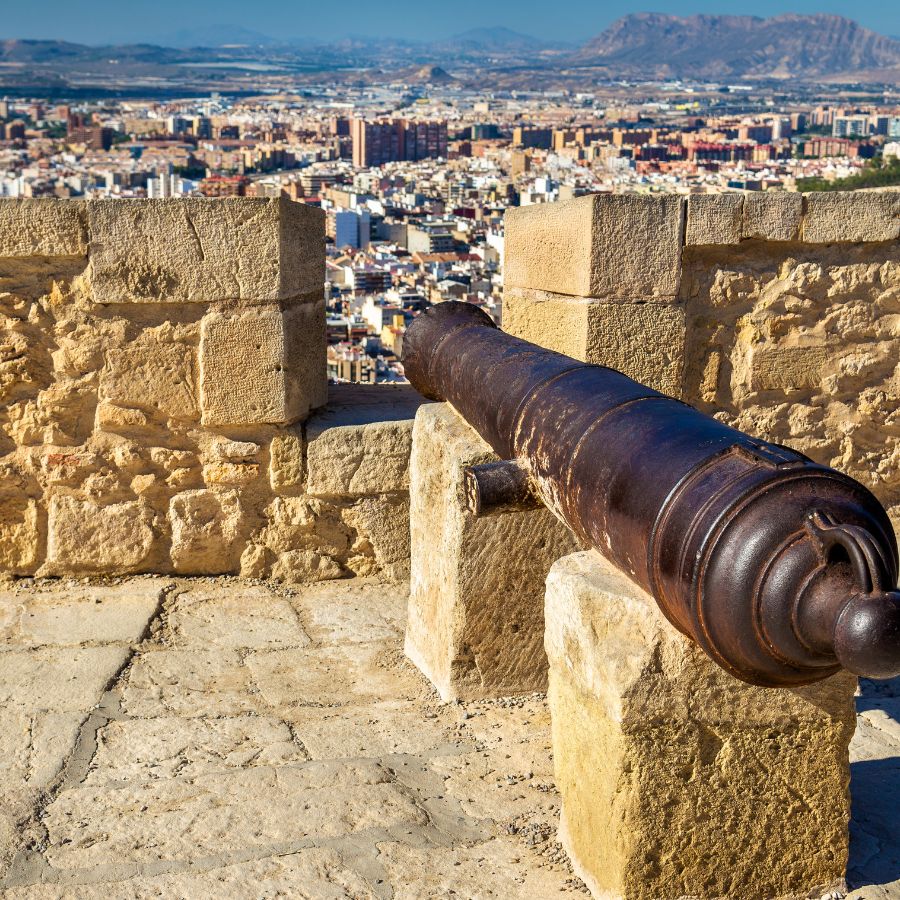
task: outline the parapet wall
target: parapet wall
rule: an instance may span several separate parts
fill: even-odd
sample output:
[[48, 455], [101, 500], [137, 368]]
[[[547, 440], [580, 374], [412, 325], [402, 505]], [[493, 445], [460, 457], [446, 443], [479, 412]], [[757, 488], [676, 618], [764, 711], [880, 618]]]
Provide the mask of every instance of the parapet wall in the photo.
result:
[[407, 392], [349, 387], [334, 391], [328, 411], [309, 416], [327, 402], [324, 278], [324, 217], [318, 209], [282, 200], [64, 201], [0, 201], [0, 571], [17, 574], [229, 573], [302, 580], [372, 573], [403, 574], [408, 558], [408, 461], [412, 419], [418, 401]]
[[761, 437], [792, 446], [816, 460], [845, 471], [869, 486], [900, 524], [900, 196], [895, 192], [805, 194], [779, 193], [644, 197], [595, 195], [560, 204], [519, 208], [507, 212], [503, 327], [509, 332], [582, 359], [609, 365]]

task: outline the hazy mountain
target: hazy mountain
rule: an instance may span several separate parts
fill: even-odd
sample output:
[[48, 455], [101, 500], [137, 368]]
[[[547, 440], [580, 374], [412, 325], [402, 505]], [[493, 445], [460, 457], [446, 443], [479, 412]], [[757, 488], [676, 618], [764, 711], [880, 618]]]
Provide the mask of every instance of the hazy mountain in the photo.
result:
[[148, 44], [93, 46], [53, 40], [0, 40], [0, 91], [50, 96], [139, 95], [141, 91], [176, 93], [184, 90], [257, 92], [260, 66], [288, 84], [334, 81], [367, 84], [394, 77], [421, 84], [494, 85], [506, 89], [560, 87], [581, 89], [604, 79], [632, 78], [646, 80], [671, 77], [716, 81], [744, 78], [792, 78], [823, 83], [845, 81], [900, 83], [900, 41], [877, 34], [844, 17], [785, 15], [767, 19], [748, 16], [673, 16], [648, 13], [625, 16], [578, 49], [499, 27], [476, 28], [436, 42], [354, 35], [326, 42], [290, 38], [276, 39], [256, 31], [224, 25], [182, 30], [160, 41], [167, 46]]
[[55, 40], [28, 40], [10, 39], [0, 41], [0, 61], [11, 63], [26, 63], [30, 62], [45, 63], [63, 62], [68, 59], [81, 58], [88, 48], [80, 44]]
[[624, 16], [582, 47], [573, 58], [580, 65], [602, 66], [624, 75], [634, 74], [683, 77], [716, 78], [739, 76], [805, 77], [890, 67], [900, 65], [900, 42], [871, 31], [846, 18], [830, 15], [803, 15], [787, 14], [766, 19], [750, 16], [699, 15], [683, 17], [651, 13]]
[[61, 70], [78, 63], [96, 61], [108, 61], [114, 57], [118, 62], [134, 63], [163, 64], [181, 59], [183, 54], [180, 50], [149, 44], [132, 44], [113, 46], [91, 46], [63, 41], [49, 40], [0, 40], [0, 62], [46, 66]]
[[432, 84], [450, 84], [456, 80], [440, 66], [427, 65], [419, 68], [413, 71], [408, 75], [408, 79], [411, 83]]
[[176, 48], [217, 47], [238, 45], [255, 46], [266, 46], [281, 42], [260, 32], [234, 25], [222, 24], [211, 24], [202, 26], [180, 29], [170, 33], [158, 36], [154, 41], [162, 46]]
[[448, 48], [457, 48], [461, 50], [508, 53], [517, 53], [525, 51], [539, 51], [543, 49], [571, 46], [558, 42], [544, 40], [530, 35], [523, 34], [502, 26], [473, 28], [442, 41], [437, 41], [437, 46]]

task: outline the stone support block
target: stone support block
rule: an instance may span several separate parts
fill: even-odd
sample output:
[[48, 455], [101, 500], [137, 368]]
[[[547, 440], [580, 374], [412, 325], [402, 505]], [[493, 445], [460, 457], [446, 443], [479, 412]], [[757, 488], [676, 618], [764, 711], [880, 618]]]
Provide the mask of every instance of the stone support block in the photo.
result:
[[543, 649], [543, 584], [551, 562], [577, 548], [572, 533], [545, 509], [504, 513], [476, 518], [468, 511], [464, 498], [463, 467], [496, 459], [491, 450], [448, 404], [427, 404], [416, 415], [410, 471], [411, 584], [405, 645], [406, 653], [436, 687], [444, 701], [507, 695], [545, 689], [546, 661]]
[[105, 505], [68, 495], [53, 496], [49, 502], [47, 559], [44, 574], [97, 573], [120, 573], [140, 571], [151, 553], [156, 536], [152, 509], [143, 500], [125, 501]]
[[201, 322], [200, 363], [200, 389], [202, 424], [209, 425], [288, 424], [305, 418], [310, 410], [324, 405], [327, 397], [326, 345], [324, 300], [298, 304], [273, 304], [268, 306], [219, 310], [208, 313]]
[[314, 496], [356, 497], [409, 491], [409, 463], [414, 415], [424, 400], [409, 386], [342, 385], [332, 389], [328, 407], [312, 417], [306, 425], [307, 493]]
[[844, 673], [810, 687], [776, 690], [753, 687], [728, 676], [666, 621], [651, 598], [592, 551], [572, 555], [556, 562], [548, 575], [545, 614], [556, 783], [562, 796], [561, 838], [575, 869], [596, 897], [632, 900], [803, 898], [842, 888], [848, 851], [849, 791], [848, 745], [855, 727], [855, 678]]
[[803, 195], [795, 192], [776, 191], [774, 192], [748, 192], [743, 199], [743, 215], [741, 235], [742, 239], [755, 239], [767, 241], [795, 241], [799, 239], [803, 204]]
[[503, 302], [503, 327], [508, 333], [584, 361], [612, 367], [653, 388], [675, 397], [681, 397], [684, 364], [686, 325], [684, 309], [677, 304], [612, 302], [572, 297], [540, 291], [506, 288]]
[[887, 191], [877, 192], [814, 192], [803, 195], [804, 207], [801, 240], [807, 243], [862, 242], [893, 241], [900, 238], [900, 193]]
[[675, 195], [650, 196], [597, 194], [561, 203], [544, 204], [508, 209], [505, 218], [504, 285], [508, 288], [527, 288], [577, 296], [632, 300], [674, 300], [678, 293], [681, 269], [681, 249], [683, 234], [683, 199]]
[[151, 302], [210, 302], [233, 299], [254, 303], [322, 295], [324, 279], [324, 215], [320, 209], [283, 199], [210, 199], [188, 198], [150, 201], [120, 200], [91, 201], [87, 204], [91, 281], [94, 300], [103, 303]]
[[82, 201], [66, 201], [42, 198], [38, 199], [0, 199], [0, 257], [59, 256], [85, 256], [87, 252], [87, 239], [85, 205]]
[[688, 198], [685, 243], [689, 245], [730, 245], [739, 243], [741, 236], [744, 197], [743, 193], [722, 193], [720, 194], [700, 194], [692, 195]]

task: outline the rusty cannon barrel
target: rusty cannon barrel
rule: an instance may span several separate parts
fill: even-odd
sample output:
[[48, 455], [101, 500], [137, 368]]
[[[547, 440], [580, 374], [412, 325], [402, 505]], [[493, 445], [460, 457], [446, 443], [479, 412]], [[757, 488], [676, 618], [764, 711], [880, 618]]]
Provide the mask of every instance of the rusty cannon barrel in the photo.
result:
[[898, 554], [892, 526], [882, 506], [863, 485], [788, 448], [751, 437], [606, 367], [587, 364], [503, 333], [482, 310], [466, 303], [444, 302], [415, 319], [405, 338], [403, 361], [408, 379], [426, 398], [449, 401], [504, 461], [469, 472], [472, 502], [483, 507], [526, 504], [533, 492], [578, 536], [654, 596], [668, 620], [736, 678], [762, 686], [800, 685], [826, 678], [843, 667], [858, 675], [887, 678], [900, 673], [900, 594], [897, 590]]

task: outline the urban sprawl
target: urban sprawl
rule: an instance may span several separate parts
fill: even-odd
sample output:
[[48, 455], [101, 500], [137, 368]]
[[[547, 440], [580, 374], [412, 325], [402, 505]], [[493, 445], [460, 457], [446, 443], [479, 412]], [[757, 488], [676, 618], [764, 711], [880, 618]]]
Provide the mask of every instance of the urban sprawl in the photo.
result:
[[462, 88], [438, 85], [327, 87], [253, 98], [217, 96], [177, 101], [82, 101], [56, 104], [29, 97], [0, 100], [0, 197], [110, 198], [204, 196], [279, 197], [322, 207], [326, 211], [329, 374], [339, 381], [389, 381], [403, 379], [399, 361], [406, 324], [428, 305], [453, 298], [478, 304], [500, 321], [504, 209], [513, 206], [550, 202], [598, 192], [705, 192], [802, 189], [806, 178], [835, 183], [900, 159], [900, 105], [865, 98], [863, 102], [785, 100], [749, 86], [689, 86], [679, 83], [580, 93], [505, 92], [474, 94]]

